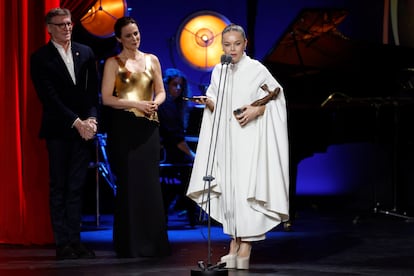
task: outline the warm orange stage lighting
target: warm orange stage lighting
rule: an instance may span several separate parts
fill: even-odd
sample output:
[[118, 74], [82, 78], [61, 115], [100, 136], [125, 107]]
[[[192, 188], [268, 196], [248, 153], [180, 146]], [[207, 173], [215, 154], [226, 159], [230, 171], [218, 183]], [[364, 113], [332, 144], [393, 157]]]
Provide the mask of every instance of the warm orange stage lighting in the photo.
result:
[[90, 33], [96, 36], [106, 38], [114, 35], [114, 25], [117, 19], [127, 14], [127, 5], [125, 0], [98, 0], [92, 8], [82, 17], [81, 22], [82, 26]]
[[186, 61], [191, 65], [199, 69], [206, 70], [211, 70], [214, 65], [220, 62], [220, 58], [223, 53], [221, 42], [221, 31], [231, 22], [220, 14], [208, 11], [200, 12], [188, 17], [181, 26], [178, 32], [177, 38], [179, 52]]

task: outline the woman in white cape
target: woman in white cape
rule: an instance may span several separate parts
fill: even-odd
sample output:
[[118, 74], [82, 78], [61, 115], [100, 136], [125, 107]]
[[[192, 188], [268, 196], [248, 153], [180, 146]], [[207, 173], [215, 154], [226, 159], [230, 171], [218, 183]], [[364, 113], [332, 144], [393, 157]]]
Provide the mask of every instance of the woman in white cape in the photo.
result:
[[[289, 153], [286, 103], [282, 87], [264, 65], [246, 55], [247, 38], [242, 27], [231, 23], [222, 31], [222, 45], [225, 55], [222, 63], [215, 66], [212, 72], [211, 81], [205, 96], [198, 97], [198, 102], [205, 105], [195, 160], [187, 195], [193, 200], [214, 219], [223, 225], [223, 231], [231, 237], [229, 253], [221, 258], [221, 262], [226, 263], [226, 268], [249, 269], [251, 242], [265, 240], [265, 234], [280, 223], [289, 220]], [[276, 98], [263, 105], [256, 106], [251, 103], [266, 96], [277, 88], [281, 89]], [[261, 88], [264, 84], [268, 87], [267, 91]], [[231, 55], [231, 61], [225, 61]], [[235, 114], [236, 108], [241, 112]]]

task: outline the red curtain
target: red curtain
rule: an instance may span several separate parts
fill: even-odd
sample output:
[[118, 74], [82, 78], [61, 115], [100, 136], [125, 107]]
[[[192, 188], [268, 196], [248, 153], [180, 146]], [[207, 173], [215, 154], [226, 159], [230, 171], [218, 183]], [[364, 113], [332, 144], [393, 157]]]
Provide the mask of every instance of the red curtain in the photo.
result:
[[[2, 71], [0, 75], [0, 82], [4, 88], [0, 90], [0, 100], [3, 104], [0, 113], [0, 128], [3, 132], [0, 139], [0, 243], [13, 244], [44, 244], [53, 242], [53, 236], [49, 217], [48, 196], [48, 166], [47, 155], [44, 141], [38, 138], [38, 131], [40, 123], [41, 106], [32, 85], [29, 73], [29, 62], [30, 54], [36, 49], [47, 42], [49, 38], [45, 33], [44, 16], [49, 9], [60, 5], [60, 0], [33, 1], [29, 0], [20, 0], [16, 1], [0, 1], [0, 67]], [[80, 1], [62, 1], [62, 7], [67, 7], [76, 11], [77, 16], [74, 21], [81, 16], [83, 10], [85, 14], [89, 8], [96, 0]]]

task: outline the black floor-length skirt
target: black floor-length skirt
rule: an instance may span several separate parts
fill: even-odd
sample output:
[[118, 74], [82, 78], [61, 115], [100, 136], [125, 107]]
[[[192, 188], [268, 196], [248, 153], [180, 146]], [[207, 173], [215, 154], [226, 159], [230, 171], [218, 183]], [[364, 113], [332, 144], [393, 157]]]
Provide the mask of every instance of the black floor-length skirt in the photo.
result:
[[170, 254], [170, 247], [164, 211], [163, 201], [159, 176], [159, 159], [160, 147], [158, 123], [141, 117], [137, 117], [131, 112], [115, 109], [110, 111], [107, 127], [107, 142], [109, 162], [116, 178], [117, 190], [114, 214], [113, 236], [114, 248], [118, 257], [162, 257]]

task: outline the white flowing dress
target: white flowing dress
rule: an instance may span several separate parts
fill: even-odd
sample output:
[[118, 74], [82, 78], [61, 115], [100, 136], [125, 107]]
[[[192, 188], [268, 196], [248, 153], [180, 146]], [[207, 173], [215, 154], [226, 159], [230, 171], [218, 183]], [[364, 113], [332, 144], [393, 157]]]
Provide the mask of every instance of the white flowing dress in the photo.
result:
[[[203, 115], [194, 165], [187, 194], [194, 201], [208, 214], [214, 219], [222, 224], [224, 233], [234, 237], [240, 237], [245, 240], [260, 240], [265, 238], [265, 233], [289, 218], [289, 151], [287, 125], [287, 115], [285, 98], [282, 87], [271, 74], [264, 65], [244, 54], [240, 61], [236, 64], [225, 65], [219, 64], [213, 69], [211, 81], [206, 93], [215, 103], [215, 108], [213, 112], [205, 108]], [[248, 104], [267, 95], [260, 87], [265, 84], [273, 91], [278, 86], [281, 90], [277, 98], [267, 103], [264, 114], [242, 128], [233, 115], [233, 110]], [[212, 176], [212, 181], [205, 180], [205, 176]], [[210, 194], [210, 207], [207, 203]]]

